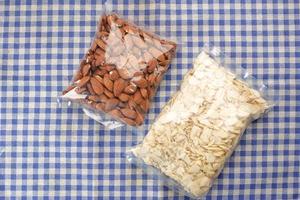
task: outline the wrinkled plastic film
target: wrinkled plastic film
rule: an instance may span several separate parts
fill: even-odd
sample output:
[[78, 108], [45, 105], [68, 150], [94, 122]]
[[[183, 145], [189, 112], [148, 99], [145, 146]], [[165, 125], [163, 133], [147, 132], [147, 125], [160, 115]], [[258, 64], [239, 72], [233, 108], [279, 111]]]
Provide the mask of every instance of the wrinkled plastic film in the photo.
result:
[[124, 123], [133, 126], [138, 126], [142, 124], [147, 113], [152, 99], [156, 92], [157, 88], [169, 66], [170, 63], [175, 54], [176, 43], [163, 39], [156, 35], [138, 27], [138, 26], [125, 20], [115, 13], [108, 11], [111, 9], [107, 8], [106, 12], [101, 16], [95, 37], [88, 51], [85, 55], [80, 64], [80, 68], [75, 75], [71, 84], [63, 93], [62, 98], [82, 105], [86, 114], [104, 125], [107, 124], [112, 128], [120, 126]]
[[[249, 124], [263, 115], [269, 109], [271, 105], [262, 93], [265, 90], [259, 91], [253, 88], [246, 82], [247, 78], [254, 78], [251, 76], [245, 76], [241, 79], [229, 69], [220, 64], [215, 57], [221, 54], [217, 48], [211, 49], [204, 49], [195, 60], [193, 68], [186, 74], [182, 82], [180, 89], [170, 100], [165, 106], [149, 131], [142, 143], [133, 148], [128, 155], [129, 161], [140, 163], [156, 168], [158, 175], [162, 175], [162, 179], [177, 190], [195, 198], [200, 198], [208, 192], [214, 180], [219, 174], [238, 143], [243, 133]], [[249, 82], [256, 82], [252, 80]]]

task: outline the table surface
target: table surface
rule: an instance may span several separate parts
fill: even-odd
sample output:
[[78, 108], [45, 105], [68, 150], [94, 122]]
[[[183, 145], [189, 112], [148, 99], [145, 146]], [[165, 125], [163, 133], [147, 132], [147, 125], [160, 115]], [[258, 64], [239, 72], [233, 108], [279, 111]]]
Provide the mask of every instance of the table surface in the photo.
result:
[[280, 98], [274, 109], [247, 129], [239, 145], [206, 197], [208, 199], [222, 198], [247, 199], [300, 199], [300, 193], [300, 152], [299, 148], [300, 144], [300, 93], [300, 3], [295, 1], [266, 3], [268, 1], [213, 1], [209, 3], [192, 1], [153, 1], [145, 3], [121, 0], [113, 3], [113, 7], [117, 12], [157, 33], [176, 40], [179, 44], [177, 55], [163, 81], [155, 98], [144, 127], [137, 129], [123, 127], [115, 130], [106, 130], [96, 122], [84, 115], [79, 107], [57, 107], [56, 98], [69, 82], [93, 36], [103, 4], [92, 0], [85, 4], [81, 1], [60, 3], [56, 0], [45, 2], [15, 1], [6, 1], [0, 1], [0, 165], [0, 198], [19, 197], [96, 198], [152, 198], [159, 199], [163, 198], [188, 199], [170, 190], [160, 182], [143, 173], [141, 170], [126, 163], [123, 153], [142, 139], [160, 109], [179, 85], [183, 75], [191, 66], [193, 59], [199, 52], [204, 43], [211, 42], [225, 49], [229, 57], [229, 62], [244, 67], [251, 73], [276, 90], [271, 94]]

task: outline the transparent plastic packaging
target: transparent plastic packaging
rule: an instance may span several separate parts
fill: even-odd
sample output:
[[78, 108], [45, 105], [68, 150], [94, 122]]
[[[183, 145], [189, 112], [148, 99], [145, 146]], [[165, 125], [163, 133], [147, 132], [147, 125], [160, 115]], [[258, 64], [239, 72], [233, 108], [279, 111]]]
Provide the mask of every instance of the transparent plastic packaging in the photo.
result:
[[225, 164], [237, 145], [243, 133], [249, 124], [263, 115], [269, 108], [273, 106], [273, 101], [268, 95], [268, 90], [265, 84], [261, 84], [251, 76], [243, 69], [243, 74], [239, 75], [234, 74], [230, 67], [225, 67], [220, 62], [220, 58], [224, 56], [218, 48], [207, 45], [195, 60], [193, 68], [186, 74], [179, 89], [164, 107], [141, 144], [137, 145], [128, 152], [127, 157], [128, 161], [141, 167], [147, 172], [150, 170], [156, 177], [160, 177], [167, 185], [193, 198], [201, 198], [208, 192], [213, 183], [214, 179], [218, 177]]
[[78, 103], [83, 106], [86, 114], [109, 128], [114, 128], [120, 126], [124, 123], [133, 126], [138, 126], [142, 124], [156, 90], [169, 66], [170, 63], [175, 54], [176, 47], [176, 43], [163, 39], [158, 36], [143, 29], [132, 23], [125, 20], [113, 12], [107, 11], [100, 18], [96, 34], [89, 49], [82, 60], [79, 69], [75, 75], [69, 87], [63, 91], [62, 99]]

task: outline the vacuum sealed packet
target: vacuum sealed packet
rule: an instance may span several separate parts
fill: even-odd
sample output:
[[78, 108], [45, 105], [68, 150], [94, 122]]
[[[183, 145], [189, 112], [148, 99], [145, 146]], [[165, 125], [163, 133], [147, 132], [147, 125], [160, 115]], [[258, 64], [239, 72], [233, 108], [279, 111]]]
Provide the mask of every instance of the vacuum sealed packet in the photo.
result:
[[141, 144], [137, 145], [129, 152], [127, 157], [129, 161], [142, 167], [145, 169], [150, 168], [162, 176], [167, 183], [188, 195], [195, 198], [199, 198], [208, 192], [214, 180], [219, 174], [223, 167], [226, 161], [230, 156], [237, 145], [243, 133], [251, 121], [255, 120], [262, 116], [271, 105], [263, 95], [257, 90], [252, 88], [245, 81], [238, 79], [236, 75], [226, 68], [219, 64], [209, 51], [202, 51], [199, 56], [195, 59], [193, 68], [186, 74], [182, 82], [180, 89], [169, 101], [164, 107]]
[[82, 60], [79, 69], [75, 75], [71, 84], [63, 93], [62, 98], [78, 103], [85, 107], [85, 113], [94, 118], [100, 117], [98, 121], [102, 120], [101, 116], [107, 117], [127, 124], [133, 126], [138, 126], [142, 124], [149, 107], [152, 98], [155, 94], [157, 88], [169, 66], [170, 63], [175, 54], [176, 46], [174, 42], [162, 39], [158, 36], [140, 28], [134, 24], [123, 19], [114, 12], [102, 14], [96, 34], [89, 49]]

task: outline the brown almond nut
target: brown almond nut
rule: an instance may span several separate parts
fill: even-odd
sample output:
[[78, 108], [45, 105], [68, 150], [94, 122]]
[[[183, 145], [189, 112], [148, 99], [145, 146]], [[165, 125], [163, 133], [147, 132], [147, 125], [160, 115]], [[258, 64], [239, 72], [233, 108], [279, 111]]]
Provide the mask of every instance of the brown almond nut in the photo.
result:
[[104, 94], [100, 94], [102, 95], [99, 95], [100, 102], [102, 102], [102, 103], [107, 101], [108, 99], [108, 97]]
[[87, 87], [88, 92], [93, 95], [95, 95], [96, 94], [91, 85], [91, 83], [87, 83], [86, 87]]
[[148, 111], [149, 107], [149, 102], [147, 98], [146, 100], [142, 100], [140, 104], [140, 108], [146, 113]]
[[122, 27], [125, 22], [123, 22], [125, 21], [119, 18], [118, 19], [117, 18], [115, 22], [118, 27]]
[[87, 76], [89, 74], [91, 66], [90, 64], [85, 64], [82, 68], [82, 70], [81, 68], [82, 74], [83, 76]]
[[157, 65], [157, 60], [155, 59], [153, 59], [149, 61], [148, 64], [148, 69], [147, 69], [149, 73], [152, 73], [155, 69]]
[[138, 87], [142, 88], [146, 88], [148, 85], [148, 83], [146, 79], [140, 76], [138, 77], [134, 77], [132, 80], [133, 84], [134, 82]]
[[115, 98], [112, 98], [108, 99], [105, 103], [105, 109], [104, 107], [105, 111], [109, 111], [113, 109], [118, 105], [119, 101], [119, 100]]
[[124, 27], [123, 25], [123, 29], [127, 34], [130, 30], [130, 25], [125, 25]]
[[102, 41], [104, 40], [99, 39], [95, 39], [96, 44], [101, 48], [104, 50], [105, 50], [106, 46], [106, 44]]
[[103, 78], [102, 77], [98, 75], [96, 75], [92, 76], [96, 79], [98, 80], [96, 81], [99, 81], [102, 85], [103, 83]]
[[90, 78], [90, 76], [85, 76], [79, 80], [77, 84], [77, 87], [81, 87], [85, 85], [89, 82]]
[[125, 108], [127, 105], [127, 103], [125, 102], [119, 102], [118, 107], [121, 108]]
[[119, 78], [119, 74], [118, 74], [117, 70], [113, 70], [109, 72], [109, 78], [113, 81], [117, 80]]
[[125, 93], [130, 94], [134, 94], [136, 92], [137, 88], [135, 85], [130, 84], [130, 85], [127, 86], [124, 90]]
[[122, 122], [123, 121], [127, 124], [132, 126], [136, 126], [136, 124], [134, 120], [127, 118], [122, 118]]
[[148, 94], [147, 89], [143, 88], [141, 89], [140, 90], [141, 94], [143, 98], [147, 99], [148, 98]]
[[122, 79], [120, 78], [116, 80], [113, 85], [113, 92], [115, 97], [118, 97], [122, 92], [127, 85], [127, 83]]
[[137, 118], [136, 116], [135, 121], [137, 125], [141, 125], [143, 123], [144, 119], [143, 115], [141, 113], [137, 112]]
[[124, 108], [120, 110], [122, 114], [126, 117], [131, 119], [135, 119], [137, 115], [137, 114], [134, 110], [126, 108]]
[[149, 75], [148, 78], [148, 82], [150, 86], [154, 85], [156, 80], [156, 77], [153, 73]]
[[94, 77], [92, 77], [90, 83], [91, 81], [91, 85], [96, 94], [100, 95], [101, 94], [104, 92], [104, 88], [101, 82], [99, 81]]
[[95, 57], [98, 56], [104, 57], [105, 53], [103, 49], [99, 48], [97, 48], [95, 52], [96, 56], [95, 54]]
[[108, 78], [110, 77], [106, 76], [107, 75], [106, 73], [104, 77], [103, 80], [104, 85], [109, 91], [113, 91], [113, 82]]
[[128, 107], [131, 109], [135, 109], [137, 106], [137, 105], [133, 99], [129, 99], [128, 103]]
[[164, 62], [166, 59], [165, 55], [163, 53], [157, 57], [157, 60], [161, 61], [159, 62]]
[[124, 93], [122, 93], [117, 97], [123, 102], [127, 102], [129, 100], [130, 96]]
[[67, 93], [76, 87], [75, 85], [71, 85], [67, 87], [62, 93], [63, 95]]
[[108, 72], [106, 70], [98, 69], [93, 73], [102, 77]]
[[124, 117], [120, 111], [116, 109], [114, 109], [109, 112], [109, 113], [112, 117], [117, 118], [123, 118]]
[[103, 111], [105, 108], [105, 104], [103, 103], [97, 103], [96, 105], [96, 109], [101, 110], [99, 111]]
[[95, 62], [94, 61], [94, 66], [99, 66], [103, 64], [104, 62], [104, 57], [97, 56]]
[[167, 67], [167, 65], [168, 65], [170, 61], [168, 60], [164, 60], [166, 61], [159, 62], [159, 65], [163, 67]]
[[113, 93], [109, 91], [109, 90], [105, 88], [104, 90], [104, 94], [109, 98], [113, 98], [114, 97]]
[[142, 98], [140, 91], [138, 90], [134, 93], [133, 98], [133, 99], [136, 104], [140, 104], [143, 100], [143, 96]]
[[102, 100], [100, 96], [96, 95], [90, 95], [89, 97], [88, 95], [88, 100], [90, 100], [97, 103], [102, 102]]

